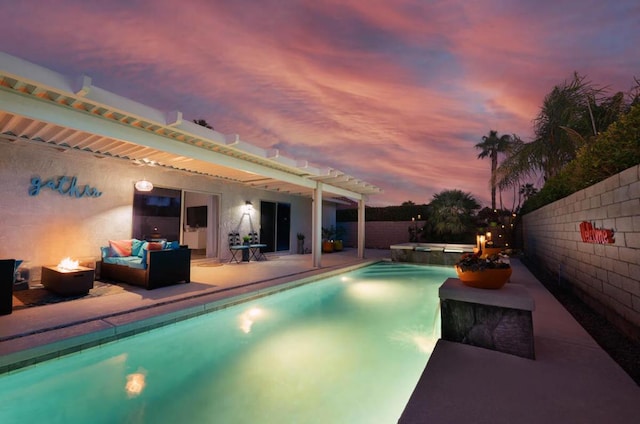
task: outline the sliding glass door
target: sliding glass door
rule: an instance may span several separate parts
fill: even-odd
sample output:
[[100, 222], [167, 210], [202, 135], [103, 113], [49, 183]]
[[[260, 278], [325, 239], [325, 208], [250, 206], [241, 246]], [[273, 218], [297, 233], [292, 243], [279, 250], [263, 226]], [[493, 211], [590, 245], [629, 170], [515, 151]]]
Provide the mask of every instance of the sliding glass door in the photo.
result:
[[268, 246], [262, 250], [266, 252], [282, 251], [286, 251], [290, 250], [290, 227], [291, 205], [287, 203], [266, 202], [262, 200], [260, 208], [260, 242]]

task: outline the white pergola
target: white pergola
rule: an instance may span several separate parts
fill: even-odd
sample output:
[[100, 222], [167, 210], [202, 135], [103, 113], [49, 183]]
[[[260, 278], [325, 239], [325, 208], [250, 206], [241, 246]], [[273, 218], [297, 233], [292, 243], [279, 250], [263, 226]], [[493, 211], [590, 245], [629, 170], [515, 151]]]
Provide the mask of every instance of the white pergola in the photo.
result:
[[315, 166], [307, 161], [288, 158], [276, 149], [266, 150], [241, 140], [238, 134], [223, 134], [183, 119], [180, 111], [164, 112], [136, 102], [92, 85], [92, 79], [85, 75], [69, 77], [7, 54], [0, 52], [0, 138], [15, 141], [20, 140], [58, 149], [62, 151], [72, 149], [103, 157], [118, 158], [142, 165], [148, 164], [235, 182], [256, 188], [313, 198], [312, 227], [312, 266], [321, 267], [321, 229], [323, 200], [350, 198], [358, 203], [358, 257], [364, 258], [364, 218], [365, 202], [370, 195], [382, 193], [381, 189], [335, 169]]

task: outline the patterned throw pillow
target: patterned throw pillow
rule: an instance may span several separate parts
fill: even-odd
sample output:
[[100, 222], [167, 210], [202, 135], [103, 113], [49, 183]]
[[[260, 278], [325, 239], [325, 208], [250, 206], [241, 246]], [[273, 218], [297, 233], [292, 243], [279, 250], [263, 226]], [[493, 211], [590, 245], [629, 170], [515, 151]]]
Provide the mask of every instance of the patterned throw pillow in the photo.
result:
[[159, 242], [149, 242], [148, 245], [147, 250], [151, 251], [154, 250], [162, 250], [163, 248], [163, 244]]
[[126, 240], [118, 240], [120, 241], [113, 240], [109, 240], [109, 244], [113, 256], [118, 256], [122, 257], [131, 256], [132, 252], [132, 239]]

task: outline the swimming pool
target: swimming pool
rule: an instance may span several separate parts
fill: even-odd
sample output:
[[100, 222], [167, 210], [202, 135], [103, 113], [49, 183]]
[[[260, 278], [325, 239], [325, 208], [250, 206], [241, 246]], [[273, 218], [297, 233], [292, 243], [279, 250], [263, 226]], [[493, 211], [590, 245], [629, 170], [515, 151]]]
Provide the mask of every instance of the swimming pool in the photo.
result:
[[439, 335], [438, 287], [455, 273], [451, 268], [389, 263], [384, 262], [260, 298], [21, 370], [0, 377], [0, 422], [93, 423], [315, 423], [396, 423], [418, 380]]

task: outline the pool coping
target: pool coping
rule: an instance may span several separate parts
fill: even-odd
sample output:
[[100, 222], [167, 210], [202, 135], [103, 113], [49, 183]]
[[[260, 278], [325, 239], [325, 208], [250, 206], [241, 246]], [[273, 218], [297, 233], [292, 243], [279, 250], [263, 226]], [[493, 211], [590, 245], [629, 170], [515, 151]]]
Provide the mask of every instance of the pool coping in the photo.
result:
[[[349, 265], [338, 265], [330, 269], [324, 268], [319, 270], [303, 271], [274, 278], [255, 281], [229, 287], [217, 288], [202, 293], [155, 303], [111, 314], [107, 314], [40, 330], [16, 335], [0, 340], [2, 351], [0, 358], [0, 375], [13, 373], [49, 360], [53, 360], [158, 328], [273, 294], [374, 264], [382, 261], [377, 259]], [[312, 274], [301, 278], [294, 278], [307, 274]]]

